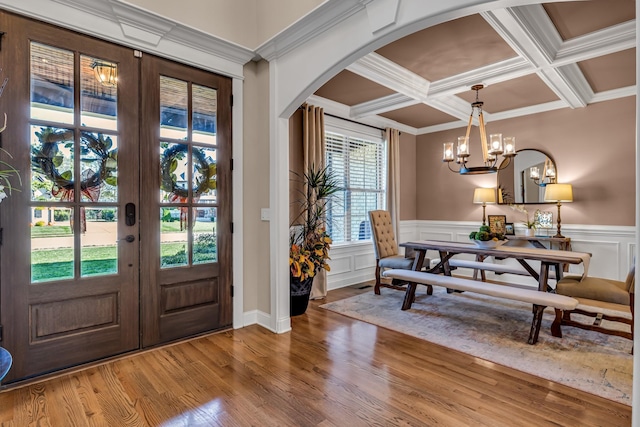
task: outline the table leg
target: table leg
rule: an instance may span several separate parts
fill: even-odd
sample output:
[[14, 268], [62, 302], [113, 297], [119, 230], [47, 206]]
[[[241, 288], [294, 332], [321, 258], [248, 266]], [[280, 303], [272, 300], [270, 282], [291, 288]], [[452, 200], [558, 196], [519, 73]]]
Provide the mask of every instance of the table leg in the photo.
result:
[[545, 262], [541, 262], [539, 277], [538, 284], [539, 282], [538, 290], [542, 292], [546, 292], [547, 290], [548, 285], [549, 267], [549, 263]]

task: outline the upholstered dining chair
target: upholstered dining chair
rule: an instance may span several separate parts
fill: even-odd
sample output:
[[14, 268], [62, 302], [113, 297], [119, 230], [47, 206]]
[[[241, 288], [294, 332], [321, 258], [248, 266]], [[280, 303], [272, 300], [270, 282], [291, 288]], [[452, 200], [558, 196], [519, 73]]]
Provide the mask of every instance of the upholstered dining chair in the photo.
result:
[[[633, 340], [634, 295], [635, 279], [635, 260], [625, 280], [621, 281], [587, 276], [583, 279], [579, 276], [567, 276], [557, 282], [556, 293], [573, 297], [579, 300], [578, 308], [568, 311], [556, 309], [556, 315], [551, 327], [552, 336], [562, 337], [561, 325], [565, 325], [612, 335], [619, 336]], [[628, 330], [621, 330], [606, 328], [601, 325], [602, 320], [620, 322], [629, 326]], [[599, 308], [608, 309], [630, 313], [631, 318], [606, 314], [598, 310]], [[593, 323], [584, 323], [570, 318], [573, 313], [596, 318]]]
[[[383, 210], [374, 210], [369, 212], [370, 224], [376, 260], [374, 293], [380, 295], [380, 286], [400, 290], [404, 290], [404, 284], [394, 279], [390, 284], [381, 281], [381, 273], [383, 269], [413, 269], [414, 257], [410, 257], [399, 254], [398, 245], [392, 224], [390, 212]], [[422, 265], [429, 265], [429, 260], [425, 259]]]

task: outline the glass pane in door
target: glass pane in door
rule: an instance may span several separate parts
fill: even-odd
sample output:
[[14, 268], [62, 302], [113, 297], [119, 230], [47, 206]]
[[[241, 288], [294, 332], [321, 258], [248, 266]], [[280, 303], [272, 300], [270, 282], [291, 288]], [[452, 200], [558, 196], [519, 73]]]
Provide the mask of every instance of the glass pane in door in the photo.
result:
[[31, 201], [73, 201], [74, 197], [74, 135], [72, 130], [63, 128], [31, 126]]
[[186, 140], [188, 135], [187, 131], [188, 119], [187, 121], [188, 101], [188, 87], [187, 82], [164, 76], [160, 76], [160, 137], [182, 140]]
[[194, 243], [193, 244], [193, 264], [199, 264], [217, 262], [218, 257], [217, 252], [217, 235], [216, 231], [217, 225], [217, 209], [212, 207], [200, 207], [195, 210], [195, 220], [193, 228]]
[[81, 122], [83, 126], [113, 130], [117, 130], [117, 81], [118, 67], [116, 63], [97, 58], [82, 55], [80, 60], [81, 84], [81, 96], [80, 100], [81, 110]]
[[217, 172], [216, 155], [216, 149], [212, 148], [192, 146], [192, 181], [194, 202], [205, 203], [216, 203]]
[[31, 208], [31, 282], [35, 283], [74, 278], [74, 240], [72, 223], [73, 209], [49, 205]]
[[117, 136], [90, 132], [82, 132], [80, 151], [81, 179], [81, 200], [95, 202], [116, 202], [118, 199], [117, 186], [117, 174], [118, 170], [117, 153]]
[[74, 124], [74, 56], [73, 52], [33, 42], [30, 45], [30, 64], [31, 74], [30, 79], [31, 89], [30, 118], [38, 119], [67, 124]]
[[160, 213], [161, 217], [160, 258], [160, 262], [161, 268], [184, 266], [188, 264], [188, 208], [184, 207], [172, 207], [170, 208], [161, 208]]
[[216, 132], [217, 90], [203, 86], [193, 84], [192, 87], [192, 103], [193, 107], [192, 118], [192, 140], [195, 142], [216, 145]]
[[81, 238], [81, 277], [99, 275], [114, 274], [118, 272], [117, 240], [118, 236], [117, 229], [118, 209], [115, 207], [89, 208], [81, 208], [81, 219], [84, 223]]

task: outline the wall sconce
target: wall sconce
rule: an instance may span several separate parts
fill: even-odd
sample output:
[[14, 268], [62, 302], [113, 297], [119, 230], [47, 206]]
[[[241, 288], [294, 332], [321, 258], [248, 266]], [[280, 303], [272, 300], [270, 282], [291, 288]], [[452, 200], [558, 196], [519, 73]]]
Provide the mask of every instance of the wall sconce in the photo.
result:
[[110, 87], [117, 87], [117, 65], [112, 63], [98, 61], [94, 61], [91, 66], [94, 72], [96, 78], [103, 86]]
[[545, 189], [544, 200], [546, 202], [557, 202], [558, 211], [557, 226], [557, 234], [552, 237], [561, 238], [565, 238], [561, 233], [561, 219], [560, 212], [561, 202], [573, 202], [572, 188], [572, 184], [548, 184]]
[[496, 204], [496, 192], [494, 188], [476, 188], [474, 191], [473, 203], [478, 204], [482, 204], [483, 210], [483, 215], [482, 224], [486, 226], [486, 204]]

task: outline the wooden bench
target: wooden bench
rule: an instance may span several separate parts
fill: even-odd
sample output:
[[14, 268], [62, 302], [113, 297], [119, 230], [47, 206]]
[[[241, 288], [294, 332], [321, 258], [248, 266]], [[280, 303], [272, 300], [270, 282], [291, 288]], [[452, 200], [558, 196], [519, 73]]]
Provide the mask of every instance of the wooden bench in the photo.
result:
[[419, 271], [392, 269], [384, 272], [383, 276], [419, 284], [440, 286], [459, 291], [467, 291], [507, 299], [520, 301], [533, 304], [533, 318], [528, 339], [529, 344], [535, 344], [538, 339], [544, 309], [548, 306], [564, 310], [574, 310], [578, 304], [578, 300], [567, 296], [530, 289], [525, 289], [507, 285], [503, 285], [466, 279]]

